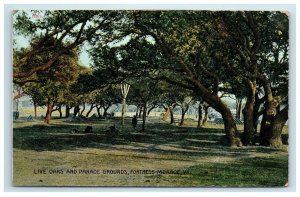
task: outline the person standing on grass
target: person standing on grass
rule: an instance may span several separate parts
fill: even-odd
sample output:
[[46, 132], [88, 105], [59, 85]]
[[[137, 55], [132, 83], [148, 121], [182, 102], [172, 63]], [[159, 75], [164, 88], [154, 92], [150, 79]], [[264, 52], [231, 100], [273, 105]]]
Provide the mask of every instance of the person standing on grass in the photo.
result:
[[137, 118], [135, 114], [132, 119], [132, 123], [134, 130], [136, 128], [137, 124]]

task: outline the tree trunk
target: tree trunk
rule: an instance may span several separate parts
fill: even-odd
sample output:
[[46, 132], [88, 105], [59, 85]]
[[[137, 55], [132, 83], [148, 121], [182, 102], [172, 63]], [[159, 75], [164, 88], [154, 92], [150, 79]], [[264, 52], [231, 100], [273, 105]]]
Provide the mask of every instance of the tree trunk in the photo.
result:
[[44, 121], [46, 124], [50, 124], [51, 117], [53, 106], [52, 104], [48, 103], [47, 106], [47, 110], [46, 115]]
[[221, 114], [224, 121], [224, 124], [226, 135], [230, 145], [233, 146], [242, 146], [242, 143], [239, 137], [239, 135], [232, 115], [229, 109], [224, 109]]
[[97, 110], [98, 117], [100, 118], [101, 116], [101, 111], [100, 113], [101, 106], [96, 106]]
[[86, 107], [85, 103], [83, 103], [83, 107], [80, 113], [80, 115], [83, 115], [83, 111], [84, 112]]
[[34, 116], [36, 120], [37, 118], [37, 106], [34, 102]]
[[183, 109], [182, 108], [181, 119], [179, 125], [183, 125], [184, 123], [185, 115], [187, 110]]
[[138, 117], [139, 109], [139, 105], [137, 105], [136, 108], [136, 112], [135, 116]]
[[201, 102], [199, 102], [198, 111], [198, 121], [197, 128], [200, 128], [201, 127], [202, 115], [202, 106]]
[[221, 114], [224, 122], [224, 126], [226, 137], [230, 146], [242, 146], [242, 142], [241, 142], [239, 134], [235, 124], [233, 116], [230, 110], [227, 106], [227, 105], [223, 103], [221, 99], [216, 95], [212, 95], [208, 97], [207, 96], [206, 98], [204, 94], [202, 97], [205, 102], [207, 103], [217, 111]]
[[103, 115], [105, 117], [107, 117], [108, 113], [109, 112], [107, 112], [110, 106], [106, 106], [108, 107], [103, 107], [104, 110]]
[[208, 110], [210, 106], [206, 104], [203, 105], [204, 110], [205, 114], [204, 112], [204, 117], [202, 122], [202, 126], [205, 126], [207, 122], [208, 118]]
[[142, 116], [143, 109], [143, 105], [141, 105], [139, 109], [139, 113], [138, 117], [141, 118]]
[[270, 146], [274, 148], [281, 148], [282, 146], [282, 139], [281, 137], [283, 128], [285, 124], [288, 119], [288, 104], [283, 110], [279, 112], [276, 118], [271, 125], [271, 136], [269, 140]]
[[190, 64], [176, 55], [173, 50], [168, 47], [160, 38], [161, 37], [157, 36], [156, 40], [159, 46], [162, 47], [164, 53], [170, 58], [175, 60], [181, 67], [184, 72], [182, 73], [185, 77], [194, 87], [194, 91], [199, 95], [201, 95], [202, 99], [211, 106], [222, 115], [224, 122], [225, 131], [226, 135], [228, 141], [231, 146], [242, 146], [242, 144], [231, 112], [227, 106], [223, 103], [221, 99], [218, 95], [219, 78], [212, 73], [208, 72], [210, 76], [214, 78], [213, 86], [213, 90], [209, 89], [203, 85], [201, 81], [197, 79], [193, 69], [194, 67]]
[[79, 114], [80, 110], [79, 104], [78, 106], [77, 104], [74, 108], [74, 117], [78, 116], [76, 115]]
[[245, 106], [243, 110], [244, 121], [244, 125], [243, 142], [246, 145], [250, 145], [254, 144], [254, 137], [255, 133], [254, 124], [255, 123], [253, 118], [255, 99], [256, 87], [256, 83], [249, 80], [247, 80], [247, 87], [248, 91], [247, 96], [247, 100]]
[[70, 115], [70, 109], [73, 107], [69, 107], [67, 104], [66, 107], [66, 111], [65, 116], [67, 119]]
[[148, 109], [147, 116], [148, 117], [150, 113], [153, 109], [155, 109], [156, 106], [155, 105], [153, 106]]
[[143, 105], [143, 117], [142, 121], [143, 119], [142, 128], [142, 132], [146, 131], [145, 130], [145, 126], [147, 111], [147, 106], [146, 101]]
[[273, 147], [278, 148], [282, 146], [281, 135], [282, 129], [284, 125], [288, 118], [288, 105], [282, 110], [278, 113], [277, 112], [279, 107], [278, 106], [279, 104], [277, 100], [273, 98], [271, 85], [267, 79], [266, 75], [261, 75], [259, 78], [263, 84], [264, 89], [266, 98], [265, 110], [263, 116], [263, 120], [261, 125], [260, 134], [260, 144], [265, 146], [269, 146]]
[[122, 121], [121, 122], [123, 126], [124, 124], [125, 119], [126, 107], [126, 100], [124, 97], [122, 100], [122, 113], [121, 117]]
[[86, 117], [89, 117], [89, 115], [94, 108], [95, 107], [94, 104], [92, 104], [88, 112], [87, 111]]
[[62, 117], [62, 115], [61, 104], [58, 109], [59, 115], [60, 120]]
[[170, 124], [174, 124], [175, 123], [174, 118], [173, 108], [174, 107], [170, 106], [169, 107], [170, 111], [169, 109], [170, 113]]
[[288, 105], [287, 105], [275, 116], [271, 117], [266, 113], [265, 113], [263, 118], [264, 120], [264, 125], [260, 126], [262, 127], [261, 130], [260, 135], [261, 145], [268, 146], [270, 146], [274, 148], [281, 148], [282, 146], [282, 141], [281, 136], [283, 127], [285, 123], [288, 119]]

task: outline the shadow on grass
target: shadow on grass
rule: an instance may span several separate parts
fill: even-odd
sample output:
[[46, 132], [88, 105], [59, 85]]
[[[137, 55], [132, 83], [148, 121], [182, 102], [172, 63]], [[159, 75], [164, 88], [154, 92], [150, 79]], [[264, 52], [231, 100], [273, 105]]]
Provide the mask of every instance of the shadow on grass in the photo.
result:
[[[114, 150], [122, 150], [133, 151], [143, 153], [150, 153], [169, 154], [189, 156], [220, 156], [235, 157], [249, 154], [252, 152], [261, 152], [268, 153], [279, 150], [276, 150], [265, 147], [246, 147], [237, 149], [228, 147], [220, 143], [225, 140], [223, 130], [219, 129], [180, 127], [173, 125], [162, 123], [149, 123], [145, 132], [143, 133], [133, 129], [129, 123], [122, 126], [118, 126], [116, 121], [115, 123], [119, 131], [116, 135], [105, 131], [115, 122], [107, 122], [102, 121], [99, 123], [93, 122], [93, 133], [89, 134], [83, 134], [85, 128], [89, 123], [82, 122], [70, 123], [62, 123], [50, 125], [36, 125], [14, 128], [14, 136], [13, 147], [18, 149], [41, 151], [56, 151], [73, 150], [83, 148], [94, 148]], [[79, 130], [79, 133], [72, 133], [74, 129]]]
[[186, 168], [184, 175], [170, 174], [162, 176], [160, 175], [152, 175], [148, 178], [154, 182], [161, 182], [168, 185], [173, 185], [175, 183], [181, 187], [251, 187], [284, 187], [288, 181], [288, 158], [285, 156], [278, 156], [274, 157], [267, 157], [241, 158], [224, 163], [216, 163], [212, 162], [208, 163], [203, 163]]

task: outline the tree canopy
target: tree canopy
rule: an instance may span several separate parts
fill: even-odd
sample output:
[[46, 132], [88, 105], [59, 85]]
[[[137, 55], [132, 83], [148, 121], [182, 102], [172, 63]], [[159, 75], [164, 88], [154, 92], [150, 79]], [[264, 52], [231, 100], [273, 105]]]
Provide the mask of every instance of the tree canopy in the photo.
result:
[[[273, 146], [280, 146], [279, 137], [282, 129], [279, 125], [283, 125], [287, 119], [289, 44], [289, 36], [288, 16], [283, 12], [257, 11], [198, 11], [194, 10], [184, 11], [148, 11], [134, 10], [130, 11], [118, 10], [60, 11], [39, 11], [43, 18], [38, 20], [32, 19], [30, 11], [18, 11], [14, 17], [14, 35], [23, 35], [29, 39], [30, 46], [14, 50], [13, 72], [14, 82], [26, 88], [27, 83], [35, 83], [26, 89], [31, 93], [33, 99], [42, 101], [42, 95], [56, 95], [56, 99], [60, 102], [58, 95], [66, 95], [65, 87], [69, 87], [71, 82], [76, 81], [72, 86], [73, 92], [84, 95], [88, 94], [94, 98], [87, 98], [88, 102], [110, 103], [114, 103], [116, 97], [111, 89], [123, 83], [132, 84], [132, 92], [128, 94], [131, 102], [143, 104], [144, 112], [148, 108], [147, 104], [160, 103], [170, 110], [177, 104], [182, 106], [183, 113], [187, 108], [187, 100], [204, 102], [220, 113], [224, 121], [224, 128], [229, 144], [234, 146], [249, 145], [254, 143], [254, 136], [257, 129], [257, 121], [262, 115], [261, 142]], [[243, 110], [244, 124], [244, 134], [241, 138], [235, 124], [233, 115], [229, 107], [221, 97], [225, 94], [232, 94], [239, 99], [245, 98], [246, 103]], [[74, 65], [83, 46], [88, 46], [88, 52], [91, 58], [91, 68], [89, 72], [79, 73], [79, 67], [65, 65]], [[48, 91], [42, 93], [35, 88]], [[96, 96], [90, 92], [98, 92]]]

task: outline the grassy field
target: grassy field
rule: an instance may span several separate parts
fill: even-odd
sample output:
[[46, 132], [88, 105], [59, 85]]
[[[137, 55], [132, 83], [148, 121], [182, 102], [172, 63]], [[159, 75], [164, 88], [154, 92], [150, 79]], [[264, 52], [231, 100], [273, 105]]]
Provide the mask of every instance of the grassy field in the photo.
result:
[[[266, 147], [254, 146], [234, 148], [224, 145], [224, 134], [220, 126], [208, 125], [204, 128], [197, 129], [187, 121], [187, 125], [181, 127], [165, 123], [148, 122], [146, 132], [139, 132], [140, 124], [136, 130], [132, 128], [129, 119], [123, 127], [117, 120], [78, 122], [69, 122], [62, 120], [53, 120], [51, 125], [44, 125], [42, 121], [24, 122], [20, 121], [14, 122], [13, 143], [13, 183], [17, 186], [160, 186], [203, 187], [207, 186], [226, 187], [282, 187], [288, 182], [288, 157], [287, 146], [282, 149], [273, 149]], [[119, 131], [116, 135], [107, 131], [114, 123]], [[93, 133], [87, 135], [83, 132], [86, 126], [93, 126]], [[75, 128], [80, 132], [74, 132]]]

